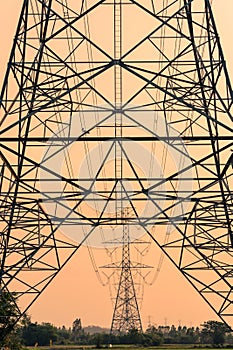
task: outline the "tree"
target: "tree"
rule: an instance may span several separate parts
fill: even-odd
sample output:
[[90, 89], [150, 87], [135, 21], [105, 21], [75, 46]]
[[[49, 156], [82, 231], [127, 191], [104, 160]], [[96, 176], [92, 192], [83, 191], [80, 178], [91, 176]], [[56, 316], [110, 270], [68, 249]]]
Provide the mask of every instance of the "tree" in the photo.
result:
[[148, 345], [156, 346], [161, 345], [163, 342], [163, 335], [154, 325], [148, 327], [145, 334], [144, 333], [145, 341], [144, 345], [150, 346]]
[[45, 323], [39, 324], [30, 322], [29, 324], [22, 328], [22, 339], [24, 343], [24, 345], [29, 346], [33, 346], [37, 343], [38, 345], [43, 346], [50, 345], [51, 340], [53, 342], [57, 340], [57, 328], [52, 325], [49, 323]]
[[14, 346], [14, 348], [20, 348], [19, 331], [16, 325], [18, 319], [20, 314], [19, 310], [16, 304], [16, 295], [7, 291], [3, 291], [1, 288], [0, 293], [0, 346], [6, 346], [10, 347]]
[[66, 329], [66, 328], [63, 324], [63, 326], [58, 328], [57, 331], [57, 333], [58, 339], [56, 343], [59, 344], [64, 345], [70, 342], [71, 342], [71, 333], [72, 335], [71, 329]]
[[81, 321], [81, 319], [79, 318], [77, 319], [73, 322], [72, 328], [72, 332], [74, 339], [75, 343], [77, 342], [80, 337], [81, 336], [83, 335], [83, 331]]
[[202, 325], [201, 335], [202, 343], [209, 343], [215, 345], [222, 345], [225, 341], [225, 336], [227, 332], [230, 332], [230, 328], [225, 324], [221, 322], [211, 320], [206, 322]]

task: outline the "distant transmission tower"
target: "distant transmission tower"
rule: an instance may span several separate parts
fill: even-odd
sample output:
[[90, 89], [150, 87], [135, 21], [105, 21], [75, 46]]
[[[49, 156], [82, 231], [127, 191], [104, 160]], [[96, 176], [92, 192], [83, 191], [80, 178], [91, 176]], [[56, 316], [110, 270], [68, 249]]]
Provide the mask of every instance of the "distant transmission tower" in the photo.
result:
[[[135, 288], [135, 284], [140, 284], [137, 279], [138, 273], [141, 277], [143, 273], [139, 270], [151, 268], [153, 267], [141, 263], [138, 261], [132, 261], [132, 246], [135, 245], [148, 243], [141, 241], [132, 242], [130, 235], [130, 227], [126, 221], [123, 227], [123, 232], [121, 241], [118, 249], [121, 253], [121, 261], [113, 261], [113, 263], [101, 267], [113, 271], [115, 270], [119, 271], [119, 279], [116, 286], [117, 290], [114, 300], [114, 309], [111, 326], [111, 334], [122, 333], [126, 333], [133, 329], [136, 329], [140, 332], [142, 332], [142, 325], [138, 301], [140, 296], [137, 292], [140, 288]], [[129, 219], [129, 210], [127, 207], [122, 215]]]
[[[3, 292], [13, 291], [19, 318], [34, 302], [83, 244], [95, 247], [109, 247], [111, 240], [121, 247], [122, 236], [132, 242], [146, 235], [158, 246], [223, 321], [233, 325], [233, 217], [232, 204], [233, 174], [232, 170], [233, 158], [233, 93], [211, 6], [210, 0], [24, 0], [0, 97], [0, 160], [0, 266], [0, 285]], [[120, 310], [119, 299], [130, 300], [131, 293], [134, 309], [127, 300], [123, 314], [136, 318], [140, 328], [132, 279], [129, 285], [130, 291], [126, 297], [126, 277], [130, 277], [130, 269], [125, 268], [129, 258], [124, 259], [113, 327], [116, 327], [117, 314]], [[124, 244], [122, 254], [128, 254], [129, 244]], [[130, 216], [123, 215], [125, 208], [130, 208]]]
[[142, 326], [138, 304], [132, 273], [132, 268], [133, 268], [130, 256], [130, 242], [129, 227], [126, 223], [123, 228], [122, 256], [121, 266], [121, 270], [118, 288], [115, 304], [111, 327], [111, 333], [119, 332], [126, 333], [132, 329], [136, 329], [142, 332]]

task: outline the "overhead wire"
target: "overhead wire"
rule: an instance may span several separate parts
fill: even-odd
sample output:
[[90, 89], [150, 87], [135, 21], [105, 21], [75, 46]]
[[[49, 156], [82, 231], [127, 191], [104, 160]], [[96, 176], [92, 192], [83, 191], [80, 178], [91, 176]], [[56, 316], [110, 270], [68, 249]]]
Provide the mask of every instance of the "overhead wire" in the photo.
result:
[[[96, 263], [95, 258], [92, 247], [88, 240], [87, 240], [86, 244], [91, 260], [95, 272], [96, 272], [97, 276], [103, 286], [104, 285], [109, 284], [109, 279], [104, 283], [101, 277], [99, 269]], [[94, 178], [93, 168], [92, 168], [90, 152], [89, 146], [87, 142], [84, 142], [85, 148], [85, 153], [87, 161], [89, 176], [92, 178]], [[84, 18], [84, 28], [86, 37], [91, 38], [90, 29], [89, 18], [88, 13]], [[86, 42], [89, 67], [92, 68], [93, 57], [92, 48], [91, 44], [87, 43]], [[109, 256], [110, 254], [111, 258], [116, 250], [115, 248], [111, 253], [110, 249], [105, 246], [104, 243], [106, 241], [102, 227], [98, 227], [103, 240], [103, 247]], [[99, 156], [102, 164], [104, 157], [103, 150], [101, 141], [98, 141], [98, 146]], [[104, 165], [102, 168], [103, 186], [105, 191], [107, 191], [107, 187], [105, 179], [106, 179], [106, 173]], [[97, 98], [96, 93], [92, 88], [91, 93], [92, 93], [93, 105], [97, 107]], [[95, 205], [96, 215], [98, 215], [99, 210], [98, 203], [93, 196], [94, 207]], [[95, 111], [95, 120], [97, 125], [99, 122], [99, 115], [96, 109]], [[83, 114], [82, 119], [83, 117], [82, 124], [82, 128], [86, 129], [85, 121], [85, 117]], [[98, 126], [96, 131], [98, 136], [101, 136], [101, 131]], [[91, 82], [94, 88], [95, 86], [95, 79], [92, 79]], [[84, 8], [86, 8], [86, 3], [84, 3]], [[93, 184], [94, 191], [96, 190]], [[84, 226], [82, 230], [85, 230]]]
[[[103, 286], [109, 283], [108, 279], [104, 282], [102, 278], [97, 264], [95, 258], [93, 251], [92, 246], [87, 238], [86, 244], [93, 268], [96, 274], [98, 279]], [[94, 171], [92, 165], [91, 151], [88, 143], [84, 139], [84, 144], [85, 154], [88, 170], [90, 178], [94, 179], [95, 175], [94, 176]], [[90, 43], [86, 42], [87, 55], [90, 69], [93, 68], [93, 60], [92, 47]], [[91, 36], [90, 33], [89, 17], [87, 13], [84, 17], [84, 28], [85, 36], [90, 39]], [[98, 107], [96, 92], [90, 87], [92, 96], [93, 106]], [[99, 141], [98, 146], [99, 156], [102, 164], [104, 158], [102, 146], [101, 141]], [[95, 194], [93, 194], [93, 202], [96, 214], [97, 218], [100, 211], [98, 203], [95, 200]], [[85, 120], [85, 114], [83, 113], [80, 117], [82, 129], [87, 131]], [[99, 116], [95, 107], [95, 118], [96, 124], [100, 123], [99, 122]], [[104, 242], [104, 234], [102, 228], [103, 227], [99, 227], [100, 233]], [[99, 127], [97, 127], [97, 135], [101, 137], [101, 132]], [[95, 79], [91, 79], [91, 83], [94, 88], [95, 86]], [[106, 178], [106, 174], [104, 169], [102, 168], [103, 178]], [[87, 234], [84, 226], [82, 224], [83, 233], [84, 231], [84, 237]], [[96, 193], [96, 187], [94, 182], [92, 186]], [[84, 10], [87, 10], [87, 5], [85, 1], [84, 6]], [[76, 63], [76, 56], [75, 58], [75, 65]], [[106, 184], [106, 182], [103, 183]]]
[[[154, 276], [149, 283], [145, 278], [145, 283], [151, 285], [156, 281], [162, 268], [163, 263], [165, 255], [161, 252], [160, 256]], [[165, 43], [164, 42], [166, 35], [165, 33], [166, 29], [164, 25], [161, 31], [160, 52], [160, 61], [159, 65], [161, 69], [162, 56], [162, 52], [164, 52], [164, 47]], [[160, 176], [163, 176], [167, 162], [168, 148], [163, 148], [162, 164], [160, 169], [161, 171]], [[174, 52], [174, 56], [175, 58], [180, 51], [181, 47], [181, 36], [177, 32], [175, 41]], [[153, 161], [156, 157], [156, 144], [152, 143], [151, 150], [150, 170], [150, 174], [152, 174], [153, 166]], [[173, 75], [178, 67], [178, 60], [170, 66], [169, 69], [170, 76], [174, 76]], [[186, 119], [186, 128], [187, 132], [192, 132], [188, 127], [189, 119], [194, 115], [194, 111], [189, 110]], [[172, 230], [172, 226], [168, 225], [163, 244], [165, 244], [169, 241], [169, 237]], [[163, 0], [163, 8], [162, 15], [166, 16], [168, 2], [167, 0]], [[155, 133], [158, 126], [158, 113], [154, 118], [154, 131]], [[179, 162], [178, 166], [179, 170], [184, 164], [185, 161], [184, 156], [179, 158]], [[170, 113], [166, 113], [168, 119], [165, 123], [171, 123], [172, 111]], [[199, 46], [202, 39], [203, 24], [202, 22], [201, 35], [200, 33]], [[183, 24], [183, 20], [181, 20], [181, 24], [179, 24], [179, 29], [182, 33]], [[173, 187], [174, 191], [178, 191], [180, 189], [174, 187], [173, 183], [171, 183], [172, 188]], [[205, 46], [203, 44], [202, 50], [202, 54], [204, 54]], [[155, 227], [153, 227], [151, 231], [155, 231]], [[157, 100], [158, 98], [159, 91], [157, 91]], [[180, 0], [180, 5], [180, 9], [182, 5]], [[203, 13], [203, 22], [205, 19]], [[178, 180], [177, 186], [179, 186], [179, 182]], [[195, 76], [198, 73], [194, 72]], [[178, 24], [178, 18], [177, 20], [177, 26]], [[160, 78], [160, 84], [162, 79]], [[172, 84], [172, 82], [169, 83]]]
[[[62, 118], [60, 106], [59, 108], [56, 103], [54, 106], [55, 113], [50, 116], [51, 122], [53, 122], [53, 120], [54, 116], [57, 121], [57, 128], [55, 131], [57, 134], [61, 135], [62, 132], [62, 136], [66, 136], [65, 133], [64, 127], [60, 128], [60, 127], [64, 125]], [[50, 78], [52, 75], [52, 69], [50, 65], [45, 65], [44, 70], [47, 71], [48, 84], [50, 88], [50, 92], [52, 88], [56, 91], [54, 81], [50, 82]], [[40, 17], [39, 15], [40, 11], [38, 6], [38, 2], [36, 2], [36, 6], [37, 10], [36, 12], [33, 8], [33, 4], [31, 1], [31, 5], [33, 12], [33, 16], [35, 24], [40, 23]], [[45, 45], [44, 52], [48, 59], [49, 56], [48, 51], [46, 46]], [[38, 37], [39, 38], [40, 37], [40, 33], [37, 25], [35, 26]], [[48, 127], [48, 119], [46, 119], [45, 132], [46, 134], [46, 130]], [[56, 202], [55, 207], [54, 214], [56, 217], [56, 212], [58, 204]], [[71, 161], [66, 158], [68, 157], [65, 157], [65, 159], [66, 165], [68, 161], [69, 161], [71, 165]], [[66, 146], [62, 151], [67, 153], [66, 148]], [[36, 18], [35, 12], [36, 13], [38, 14], [38, 21]], [[63, 193], [64, 192], [66, 185], [64, 185], [63, 189]], [[54, 133], [54, 130], [53, 131], [51, 127], [51, 132]], [[51, 136], [51, 142], [52, 140], [53, 136], [52, 138]], [[43, 25], [43, 23], [40, 24]]]
[[[66, 29], [67, 37], [67, 41], [69, 54], [66, 59], [71, 57], [72, 61], [69, 65], [75, 69], [74, 70], [78, 72], [78, 70], [75, 52], [75, 48], [73, 40], [73, 33], [69, 25]], [[55, 103], [54, 108], [56, 111], [54, 115], [49, 118], [55, 117], [57, 120], [57, 124], [59, 129], [55, 131], [61, 136], [67, 136], [67, 132], [64, 128], [60, 129], [59, 126], [65, 124], [61, 114], [61, 109]], [[64, 159], [68, 173], [71, 178], [74, 178], [74, 171], [69, 147], [64, 147], [63, 151], [65, 154]], [[76, 100], [79, 101], [79, 112], [81, 129], [84, 130], [86, 129], [85, 120], [85, 116], [81, 108], [80, 109], [82, 99], [80, 89], [75, 89]], [[102, 285], [106, 285], [106, 282], [103, 282], [98, 269], [91, 246], [87, 243], [87, 247], [92, 265], [97, 277]], [[93, 178], [93, 173], [90, 156], [90, 151], [86, 142], [85, 143], [85, 150], [89, 174], [90, 178]], [[65, 20], [69, 22], [69, 12], [70, 10], [68, 5], [67, 0], [61, 0], [60, 2], [62, 5], [63, 15]], [[44, 70], [48, 70], [48, 80], [52, 73], [52, 70], [50, 65], [46, 65]], [[38, 23], [35, 13], [40, 14], [37, 2], [37, 11], [33, 11], [33, 14], [35, 23]], [[74, 84], [77, 84], [78, 80], [78, 75], [73, 75]], [[53, 81], [49, 83], [50, 87], [55, 89], [55, 85]], [[65, 78], [68, 74], [69, 67], [66, 67], [66, 73], [64, 74]], [[87, 234], [83, 224], [82, 226], [85, 237]], [[39, 31], [37, 25], [36, 27], [37, 33], [39, 38]], [[89, 67], [92, 61], [89, 55]], [[67, 184], [65, 184], [62, 191], [64, 192]], [[68, 124], [72, 127], [72, 119]], [[78, 208], [78, 212], [82, 213], [81, 208]], [[95, 202], [96, 212], [98, 210]], [[77, 189], [73, 187], [73, 192]], [[54, 214], [56, 216], [56, 208]], [[71, 112], [71, 119], [73, 116]], [[93, 104], [96, 105], [96, 103]]]

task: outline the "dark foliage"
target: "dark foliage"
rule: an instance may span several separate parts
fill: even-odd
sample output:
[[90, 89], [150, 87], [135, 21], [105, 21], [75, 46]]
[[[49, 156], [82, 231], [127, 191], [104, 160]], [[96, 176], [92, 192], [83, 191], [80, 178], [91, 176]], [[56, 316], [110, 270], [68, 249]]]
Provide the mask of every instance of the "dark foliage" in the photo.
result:
[[[139, 332], [137, 329], [133, 329], [127, 333], [114, 334], [110, 335], [109, 332], [100, 332], [101, 328], [96, 328], [99, 332], [93, 333], [82, 328], [81, 321], [78, 317], [73, 323], [72, 328], [67, 329], [65, 326], [61, 327], [56, 327], [49, 323], [44, 323], [40, 324], [31, 322], [30, 317], [24, 316], [20, 324], [17, 325], [11, 333], [0, 342], [0, 346], [7, 346], [12, 349], [19, 350], [21, 346], [46, 346], [54, 344], [61, 345], [95, 345], [96, 348], [106, 347], [110, 344], [132, 344], [142, 346], [157, 346], [163, 344], [211, 344], [218, 347], [224, 344], [233, 344], [233, 336], [230, 330], [224, 323], [210, 320], [206, 322], [199, 328], [181, 326], [177, 327], [173, 326], [162, 326], [156, 327], [152, 325], [148, 327], [144, 333]], [[8, 293], [2, 293], [0, 296], [0, 313], [1, 317], [0, 326], [0, 334], [2, 334], [15, 323], [18, 311], [13, 296]]]
[[19, 329], [15, 326], [19, 315], [19, 311], [16, 304], [16, 295], [7, 291], [0, 290], [0, 347], [8, 347], [16, 349], [20, 348], [20, 342]]
[[36, 344], [41, 345], [61, 344], [62, 345], [68, 344], [85, 345], [94, 345], [98, 348], [102, 348], [110, 344], [132, 344], [144, 346], [157, 346], [163, 344], [210, 344], [218, 346], [224, 343], [233, 344], [233, 337], [226, 325], [220, 322], [214, 321], [208, 321], [203, 324], [201, 329], [198, 327], [189, 327], [183, 326], [175, 327], [174, 325], [170, 326], [160, 326], [157, 328], [154, 326], [149, 326], [145, 332], [140, 334], [135, 328], [126, 334], [115, 334], [111, 335], [108, 333], [88, 333], [82, 328], [80, 319], [76, 319], [73, 324], [72, 328], [67, 329], [65, 326], [58, 328], [48, 323], [37, 324], [29, 322], [22, 327], [21, 332], [22, 341], [24, 345], [31, 346]]
[[215, 321], [209, 320], [211, 321], [204, 322], [201, 334], [201, 339], [202, 343], [209, 343], [215, 345], [223, 345], [225, 341], [226, 336], [227, 335], [225, 334], [230, 332], [230, 328], [228, 326], [221, 322]]

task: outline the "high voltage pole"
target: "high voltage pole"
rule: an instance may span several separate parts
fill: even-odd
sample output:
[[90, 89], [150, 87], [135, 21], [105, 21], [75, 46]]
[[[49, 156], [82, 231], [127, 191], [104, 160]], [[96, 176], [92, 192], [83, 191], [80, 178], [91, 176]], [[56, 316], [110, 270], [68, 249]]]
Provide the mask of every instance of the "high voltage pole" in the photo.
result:
[[[233, 274], [232, 191], [233, 138], [232, 89], [210, 2], [209, 0], [165, 0], [161, 1], [109, 0], [24, 0], [1, 92], [1, 150], [0, 186], [1, 190], [0, 241], [1, 272], [0, 279], [2, 291], [14, 291], [17, 298], [18, 318], [27, 310], [83, 244], [96, 247], [107, 247], [110, 240], [119, 245], [128, 230], [132, 242], [145, 234], [151, 238], [223, 321], [231, 324], [233, 316], [232, 278]], [[129, 254], [129, 243], [123, 245], [122, 254]], [[126, 208], [130, 208], [130, 216], [123, 215]]]
[[[138, 300], [140, 296], [138, 292], [139, 292], [137, 277], [138, 274], [142, 276], [143, 275], [142, 271], [153, 267], [141, 263], [132, 259], [132, 246], [145, 244], [148, 242], [142, 241], [131, 241], [130, 232], [130, 227], [126, 221], [123, 226], [122, 239], [118, 248], [121, 253], [121, 261], [114, 261], [110, 264], [101, 267], [105, 269], [110, 269], [114, 274], [118, 272], [119, 278], [116, 286], [116, 295], [114, 299], [114, 308], [111, 325], [110, 333], [113, 334], [126, 333], [133, 329], [135, 329], [142, 333], [142, 325]], [[121, 215], [129, 220], [130, 216], [129, 210], [127, 207]]]
[[[120, 274], [115, 303], [111, 326], [111, 333], [126, 333], [133, 329], [136, 329], [140, 332], [142, 332], [142, 326], [138, 303], [132, 271], [134, 269], [139, 269], [141, 266], [134, 266], [131, 260], [130, 251], [130, 240], [129, 227], [126, 223], [123, 228], [122, 255], [122, 259], [118, 268], [120, 267]], [[108, 266], [109, 268], [112, 266]]]

